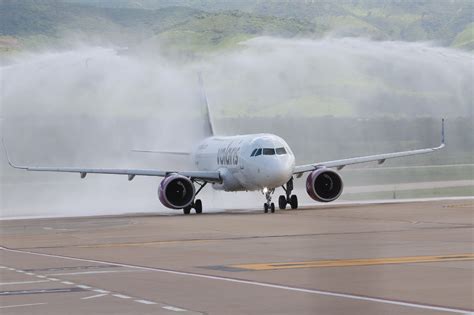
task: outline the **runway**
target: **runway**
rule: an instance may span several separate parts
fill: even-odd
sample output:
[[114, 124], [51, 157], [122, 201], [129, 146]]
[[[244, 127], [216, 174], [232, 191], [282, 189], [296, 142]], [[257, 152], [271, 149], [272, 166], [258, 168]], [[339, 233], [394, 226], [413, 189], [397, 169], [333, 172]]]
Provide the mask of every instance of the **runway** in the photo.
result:
[[198, 215], [158, 215], [149, 214], [72, 218], [56, 218], [0, 221], [1, 244], [0, 257], [0, 310], [1, 314], [242, 314], [468, 314], [473, 312], [474, 260], [473, 237], [474, 201], [449, 199], [425, 202], [322, 205], [295, 210], [278, 211], [274, 214], [265, 214], [260, 210], [234, 210]]

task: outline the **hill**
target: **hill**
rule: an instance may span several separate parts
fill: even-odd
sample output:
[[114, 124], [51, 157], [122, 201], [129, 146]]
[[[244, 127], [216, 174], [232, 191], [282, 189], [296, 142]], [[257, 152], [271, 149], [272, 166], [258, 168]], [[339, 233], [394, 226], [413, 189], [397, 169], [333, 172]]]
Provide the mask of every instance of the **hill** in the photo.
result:
[[108, 43], [131, 47], [141, 43], [154, 44], [164, 41], [172, 51], [191, 54], [230, 47], [242, 40], [261, 35], [276, 35], [282, 37], [321, 37], [325, 35], [352, 36], [365, 36], [381, 40], [434, 41], [440, 44], [473, 51], [473, 19], [474, 2], [465, 0], [437, 1], [422, 0], [414, 1], [379, 0], [325, 1], [271, 1], [173, 0], [154, 1], [150, 0], [1, 0], [0, 5], [0, 53], [54, 46], [64, 47], [77, 42]]

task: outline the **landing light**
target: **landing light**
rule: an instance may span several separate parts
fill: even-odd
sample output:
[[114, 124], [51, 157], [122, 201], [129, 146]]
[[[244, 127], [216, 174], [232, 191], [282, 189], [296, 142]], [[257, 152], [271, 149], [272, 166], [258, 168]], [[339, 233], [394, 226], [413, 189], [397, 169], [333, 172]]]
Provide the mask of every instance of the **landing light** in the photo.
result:
[[268, 192], [268, 188], [266, 187], [263, 188], [263, 193], [267, 193]]

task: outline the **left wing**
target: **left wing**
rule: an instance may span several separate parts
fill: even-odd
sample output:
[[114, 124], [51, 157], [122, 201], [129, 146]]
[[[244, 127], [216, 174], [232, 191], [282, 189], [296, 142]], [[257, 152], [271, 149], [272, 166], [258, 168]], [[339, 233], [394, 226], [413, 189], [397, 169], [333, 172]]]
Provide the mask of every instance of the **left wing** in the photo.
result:
[[128, 179], [129, 181], [133, 180], [135, 176], [148, 176], [165, 177], [171, 174], [178, 174], [194, 179], [215, 183], [220, 183], [221, 181], [220, 173], [216, 171], [166, 171], [151, 169], [118, 169], [96, 168], [85, 168], [63, 167], [49, 167], [27, 166], [19, 166], [14, 164], [10, 159], [5, 145], [2, 138], [2, 141], [9, 165], [14, 168], [30, 171], [54, 172], [80, 173], [81, 178], [85, 178], [88, 173], [101, 174], [128, 175]]
[[374, 155], [359, 157], [337, 160], [316, 163], [312, 164], [302, 165], [296, 166], [293, 173], [299, 177], [301, 177], [303, 173], [315, 170], [324, 167], [341, 169], [347, 165], [349, 165], [377, 161], [379, 165], [385, 162], [385, 160], [395, 158], [415, 155], [429, 153], [436, 151], [445, 147], [444, 119], [442, 119], [441, 136], [441, 143], [438, 147], [406, 151]]

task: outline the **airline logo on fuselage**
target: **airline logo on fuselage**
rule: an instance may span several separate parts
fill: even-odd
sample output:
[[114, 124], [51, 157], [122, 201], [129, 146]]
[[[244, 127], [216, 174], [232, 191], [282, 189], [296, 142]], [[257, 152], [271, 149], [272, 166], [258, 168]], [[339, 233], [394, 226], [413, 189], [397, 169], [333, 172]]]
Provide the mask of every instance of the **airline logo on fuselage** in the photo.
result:
[[240, 149], [240, 147], [233, 147], [229, 146], [225, 148], [219, 148], [217, 154], [217, 164], [220, 165], [238, 165], [239, 160], [239, 156], [238, 156]]

